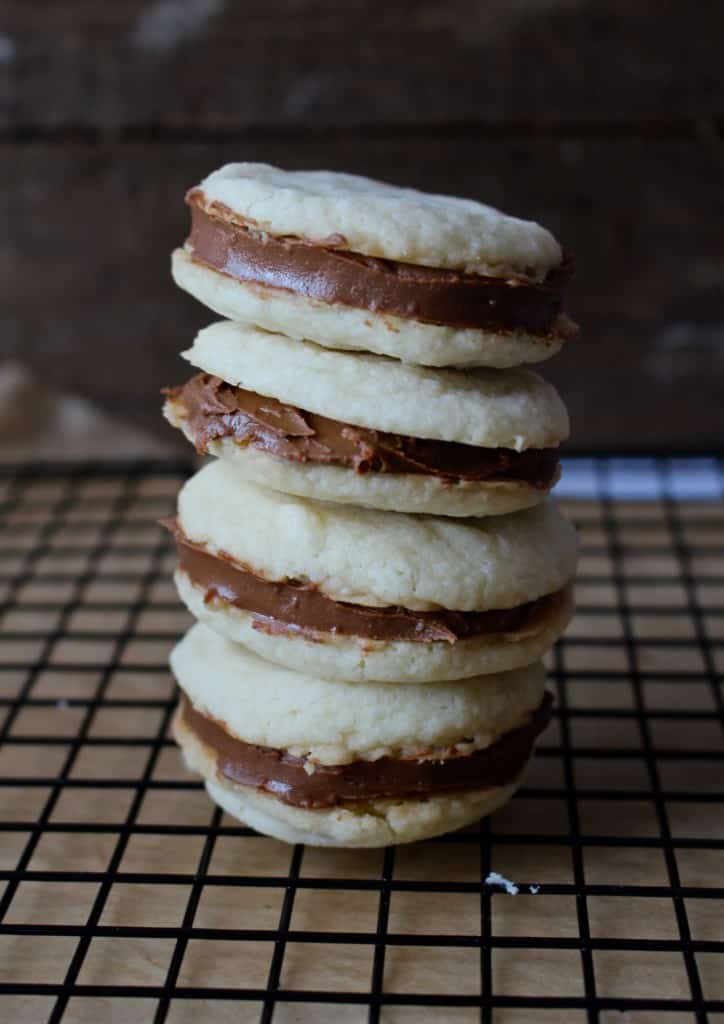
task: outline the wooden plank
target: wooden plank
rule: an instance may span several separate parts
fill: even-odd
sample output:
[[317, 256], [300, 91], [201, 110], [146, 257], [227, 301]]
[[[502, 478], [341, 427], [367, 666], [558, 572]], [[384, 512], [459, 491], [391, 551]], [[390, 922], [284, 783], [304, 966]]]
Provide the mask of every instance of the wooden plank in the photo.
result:
[[167, 257], [186, 232], [185, 189], [214, 167], [233, 158], [263, 159], [289, 166], [324, 166], [368, 173], [402, 183], [477, 197], [548, 225], [576, 255], [578, 267], [569, 308], [585, 327], [580, 340], [542, 370], [559, 385], [571, 409], [577, 445], [705, 444], [719, 442], [724, 434], [722, 392], [724, 320], [721, 165], [714, 150], [696, 142], [536, 142], [504, 145], [467, 140], [451, 146], [408, 141], [372, 148], [363, 140], [346, 142], [309, 140], [292, 148], [269, 142], [246, 146], [200, 144], [72, 146], [6, 146], [1, 155], [10, 180], [18, 182], [18, 190], [0, 193], [0, 216], [6, 229], [0, 253], [0, 276], [8, 291], [1, 303], [3, 352], [30, 363], [45, 377], [99, 399], [109, 410], [163, 429], [158, 418], [158, 388], [183, 378], [187, 367], [176, 357], [211, 314], [171, 286]]
[[373, 16], [367, 1], [269, 0], [261, 5], [213, 0], [64, 0], [63, 4], [26, 0], [7, 11], [0, 54], [0, 123], [6, 126], [90, 125], [107, 129], [140, 124], [230, 127], [303, 125], [308, 122], [356, 126], [396, 123], [430, 125], [464, 121], [491, 123], [696, 118], [722, 116], [724, 107], [720, 44], [724, 29], [724, 5], [706, 0], [693, 7], [682, 0], [609, 0], [593, 5], [580, 0], [540, 0], [532, 4], [500, 0], [433, 0], [375, 5]]

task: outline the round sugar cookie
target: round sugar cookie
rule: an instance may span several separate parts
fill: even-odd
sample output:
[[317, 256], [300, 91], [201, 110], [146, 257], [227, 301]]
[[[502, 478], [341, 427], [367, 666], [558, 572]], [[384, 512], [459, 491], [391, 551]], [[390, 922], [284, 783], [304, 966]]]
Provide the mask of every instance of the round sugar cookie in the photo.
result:
[[420, 610], [441, 608], [459, 611], [512, 608], [562, 589], [574, 574], [577, 546], [574, 529], [550, 500], [523, 512], [486, 519], [458, 520], [384, 512], [313, 501], [262, 488], [245, 481], [226, 463], [218, 459], [201, 469], [183, 486], [178, 499], [178, 523], [185, 537], [216, 555], [220, 552], [267, 580], [307, 580], [333, 600], [378, 607], [395, 606]]
[[171, 667], [181, 688], [199, 712], [223, 724], [226, 732], [247, 743], [278, 749], [328, 765], [345, 764], [359, 760], [413, 757], [424, 750], [427, 756], [442, 755], [453, 745], [463, 754], [488, 747], [502, 735], [523, 724], [542, 701], [546, 677], [540, 662], [516, 671], [438, 684], [395, 686], [371, 683], [333, 682], [267, 662], [242, 646], [229, 642], [202, 624], [194, 625], [171, 654]]
[[[200, 450], [228, 460], [250, 481], [300, 496], [397, 511], [458, 516], [498, 515], [539, 503], [559, 478], [557, 448], [568, 435], [567, 413], [555, 390], [537, 375], [526, 370], [463, 372], [415, 367], [374, 356], [336, 352], [236, 323], [221, 322], [201, 331], [186, 358], [204, 373], [168, 392], [163, 414]], [[280, 404], [265, 412], [261, 396]]]
[[[575, 531], [550, 502], [509, 516], [458, 520], [387, 513], [305, 500], [252, 485], [221, 460], [203, 469], [181, 489], [178, 519], [180, 561], [175, 577], [179, 594], [193, 614], [221, 634], [276, 663], [334, 679], [399, 683], [451, 680], [518, 668], [537, 660], [552, 645], [570, 620], [573, 606], [568, 584], [576, 564]], [[484, 623], [474, 614], [490, 612]]]
[[191, 364], [229, 383], [342, 422], [381, 431], [488, 448], [509, 448], [518, 452], [532, 448], [556, 447], [568, 437], [569, 425], [566, 409], [554, 387], [534, 372], [517, 368], [504, 372], [486, 369], [468, 372], [424, 368], [366, 354], [331, 351], [310, 342], [298, 342], [279, 334], [222, 320], [200, 331], [191, 349], [182, 354]]
[[538, 279], [562, 262], [561, 248], [551, 233], [538, 224], [513, 217], [477, 201], [402, 188], [365, 177], [329, 171], [288, 171], [261, 163], [231, 163], [209, 174], [198, 187], [205, 204], [216, 204], [264, 232], [277, 236], [297, 236], [313, 242], [344, 238], [343, 248], [375, 257], [408, 263], [502, 276], [515, 273]]

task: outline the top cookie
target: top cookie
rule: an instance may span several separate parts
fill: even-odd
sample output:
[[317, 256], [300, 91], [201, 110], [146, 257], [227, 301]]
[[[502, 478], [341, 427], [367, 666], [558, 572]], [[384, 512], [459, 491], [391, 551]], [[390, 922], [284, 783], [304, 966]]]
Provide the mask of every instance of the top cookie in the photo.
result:
[[548, 358], [577, 330], [562, 309], [563, 290], [573, 267], [552, 235], [539, 225], [514, 218], [475, 201], [402, 189], [356, 176], [326, 172], [287, 172], [261, 164], [232, 164], [215, 172], [187, 194], [193, 224], [184, 248], [174, 253], [173, 272], [177, 283], [217, 312], [231, 319], [333, 348], [370, 351], [421, 365], [506, 367]]
[[199, 187], [205, 204], [221, 204], [246, 223], [277, 236], [296, 236], [315, 243], [400, 262], [494, 276], [514, 275], [538, 282], [564, 259], [559, 245], [551, 233], [538, 224], [513, 217], [474, 200], [431, 194], [390, 185], [361, 176], [325, 171], [286, 171], [266, 164], [236, 163], [224, 166], [204, 179]]

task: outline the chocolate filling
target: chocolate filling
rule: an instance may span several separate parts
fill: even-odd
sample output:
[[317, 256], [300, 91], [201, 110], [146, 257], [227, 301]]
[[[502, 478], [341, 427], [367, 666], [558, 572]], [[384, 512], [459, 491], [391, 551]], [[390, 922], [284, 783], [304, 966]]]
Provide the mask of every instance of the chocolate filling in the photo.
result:
[[542, 336], [558, 333], [556, 321], [562, 311], [562, 292], [574, 269], [569, 257], [537, 284], [515, 275], [501, 278], [411, 264], [369, 256], [295, 236], [274, 236], [254, 229], [253, 225], [225, 219], [232, 212], [216, 203], [214, 213], [202, 207], [203, 193], [193, 189], [186, 198], [191, 210], [191, 230], [187, 243], [193, 260], [209, 266], [237, 280], [286, 290], [310, 299], [428, 323], [457, 327], [507, 331], [519, 329]]
[[450, 756], [443, 760], [401, 759], [386, 757], [373, 761], [357, 761], [343, 765], [315, 765], [311, 774], [305, 770], [306, 760], [281, 750], [247, 743], [230, 735], [220, 723], [196, 710], [185, 696], [181, 697], [181, 718], [187, 728], [216, 754], [217, 773], [223, 780], [264, 790], [286, 803], [300, 807], [317, 809], [382, 798], [422, 797], [446, 792], [495, 787], [509, 783], [518, 775], [531, 753], [534, 741], [547, 725], [551, 717], [552, 695], [546, 693], [539, 707], [532, 712], [527, 723], [504, 734], [491, 746], [468, 755]]
[[481, 635], [516, 632], [542, 624], [562, 597], [560, 591], [510, 609], [478, 611], [454, 611], [450, 610], [418, 611], [396, 606], [380, 607], [358, 605], [334, 600], [323, 594], [315, 584], [295, 580], [269, 581], [235, 562], [227, 554], [212, 555], [204, 547], [189, 540], [174, 521], [166, 521], [165, 525], [175, 533], [179, 558], [178, 565], [193, 583], [204, 590], [206, 603], [220, 601], [252, 613], [254, 628], [273, 633], [294, 633], [321, 640], [324, 633], [385, 641], [407, 641], [427, 643], [438, 641], [452, 642]]
[[201, 372], [181, 387], [166, 389], [165, 393], [171, 401], [180, 405], [198, 451], [206, 451], [209, 441], [226, 437], [290, 461], [340, 465], [361, 474], [371, 472], [433, 475], [452, 481], [521, 481], [543, 490], [552, 485], [559, 461], [557, 448], [531, 449], [520, 453], [508, 448], [484, 448], [455, 442], [421, 439], [354, 426], [307, 411], [229, 384], [216, 377]]

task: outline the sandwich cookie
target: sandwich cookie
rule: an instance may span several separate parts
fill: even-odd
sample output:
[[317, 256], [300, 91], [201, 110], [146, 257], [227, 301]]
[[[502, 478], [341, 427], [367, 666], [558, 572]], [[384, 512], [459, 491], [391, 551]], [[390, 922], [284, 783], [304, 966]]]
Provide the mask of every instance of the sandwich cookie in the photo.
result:
[[297, 338], [307, 338], [332, 348], [365, 350], [422, 365], [507, 367], [547, 359], [578, 331], [563, 310], [563, 291], [573, 267], [552, 235], [540, 225], [511, 217], [479, 202], [404, 189], [357, 176], [323, 171], [289, 172], [259, 163], [229, 164], [209, 176], [187, 194], [192, 229], [184, 247], [173, 254], [172, 269], [176, 283], [219, 314]]
[[270, 664], [197, 623], [172, 652], [171, 665], [183, 693], [174, 723], [174, 734], [190, 767], [204, 776], [209, 793], [225, 810], [258, 830], [287, 841], [336, 846], [376, 846], [422, 839], [467, 825], [504, 803], [519, 785], [535, 741], [550, 719], [551, 698], [544, 690], [544, 671], [539, 663], [517, 671], [450, 683], [398, 687], [325, 681]]
[[244, 481], [231, 465], [219, 460], [203, 468], [181, 489], [175, 525], [179, 559], [175, 578], [180, 595], [196, 618], [273, 662], [334, 680], [406, 683], [457, 679], [524, 666], [538, 659], [564, 629], [573, 609], [568, 585], [576, 565], [575, 531], [550, 502], [508, 516], [460, 520], [368, 510], [285, 495]]
[[181, 387], [168, 389], [164, 412], [168, 420], [183, 431], [199, 451], [226, 459], [247, 479], [287, 493], [374, 508], [458, 516], [494, 515], [532, 506], [543, 499], [559, 475], [558, 445], [568, 436], [568, 415], [554, 387], [528, 369], [459, 371], [423, 368], [371, 355], [337, 352], [225, 320], [201, 331], [185, 358], [202, 371]]

